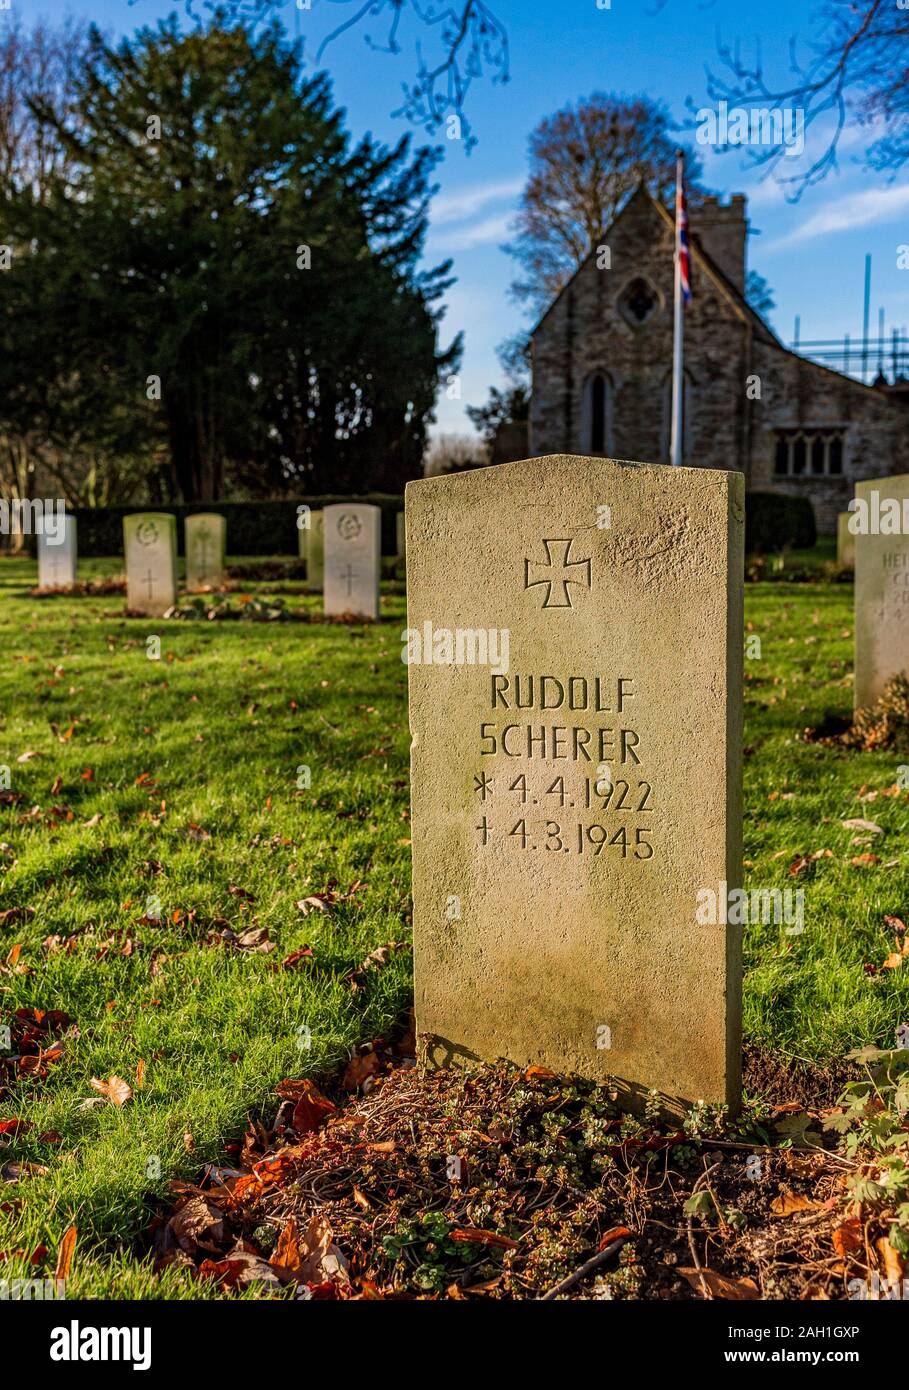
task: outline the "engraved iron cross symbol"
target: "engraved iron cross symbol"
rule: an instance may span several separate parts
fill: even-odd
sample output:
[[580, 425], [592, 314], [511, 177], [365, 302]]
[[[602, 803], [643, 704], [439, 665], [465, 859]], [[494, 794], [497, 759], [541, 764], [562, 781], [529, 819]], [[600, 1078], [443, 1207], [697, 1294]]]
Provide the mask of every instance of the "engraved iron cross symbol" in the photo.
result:
[[[543, 544], [547, 557], [545, 563], [525, 559], [525, 590], [538, 585], [546, 585], [546, 593], [542, 608], [573, 608], [568, 585], [575, 584], [591, 588], [591, 560], [568, 560], [572, 544], [571, 538], [543, 539]], [[555, 572], [548, 574], [542, 573], [536, 578], [531, 579], [531, 571], [544, 571], [548, 569]]]

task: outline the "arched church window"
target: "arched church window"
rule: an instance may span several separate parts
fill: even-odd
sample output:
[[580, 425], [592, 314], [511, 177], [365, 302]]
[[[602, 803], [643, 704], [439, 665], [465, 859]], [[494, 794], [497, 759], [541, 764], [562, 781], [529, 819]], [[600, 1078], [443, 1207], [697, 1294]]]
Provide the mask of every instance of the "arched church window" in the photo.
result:
[[609, 448], [609, 427], [610, 385], [607, 375], [601, 371], [596, 371], [587, 378], [584, 389], [582, 405], [582, 452], [590, 454], [606, 454]]

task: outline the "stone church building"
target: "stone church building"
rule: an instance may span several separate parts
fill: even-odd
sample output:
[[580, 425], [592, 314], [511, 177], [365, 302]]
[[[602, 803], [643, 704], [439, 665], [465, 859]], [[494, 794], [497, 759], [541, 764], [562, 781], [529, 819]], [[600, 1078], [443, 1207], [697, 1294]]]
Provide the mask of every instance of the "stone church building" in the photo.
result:
[[[866, 385], [789, 351], [745, 300], [747, 223], [745, 198], [737, 194], [726, 205], [712, 197], [690, 211], [692, 298], [685, 310], [684, 463], [743, 471], [748, 489], [809, 496], [820, 533], [834, 533], [837, 513], [846, 510], [856, 480], [909, 471], [909, 399], [899, 386]], [[595, 248], [532, 331], [532, 395], [530, 413], [530, 456], [566, 452], [661, 462], [669, 461], [675, 232], [673, 215], [641, 187], [631, 196], [599, 244], [608, 249], [608, 268], [599, 268]]]

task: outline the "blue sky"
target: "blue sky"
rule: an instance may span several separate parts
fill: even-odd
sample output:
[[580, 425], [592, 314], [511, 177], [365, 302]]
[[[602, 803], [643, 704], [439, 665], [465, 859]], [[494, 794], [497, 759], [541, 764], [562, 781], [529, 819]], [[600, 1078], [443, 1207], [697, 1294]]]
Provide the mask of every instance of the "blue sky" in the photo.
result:
[[[684, 117], [686, 97], [706, 106], [705, 68], [717, 65], [717, 34], [750, 55], [759, 39], [765, 70], [786, 80], [790, 37], [807, 39], [817, 30], [818, 0], [764, 0], [756, 7], [727, 0], [610, 0], [541, 0], [488, 0], [489, 7], [508, 29], [511, 79], [505, 86], [477, 79], [466, 104], [478, 143], [468, 156], [459, 142], [447, 141], [427, 249], [429, 263], [452, 256], [457, 282], [448, 294], [444, 337], [463, 329], [465, 342], [460, 401], [440, 399], [435, 430], [471, 432], [463, 406], [484, 402], [490, 385], [501, 381], [495, 345], [527, 323], [525, 313], [508, 298], [514, 263], [501, 250], [526, 175], [528, 134], [543, 116], [598, 89], [664, 99], [675, 116]], [[887, 330], [909, 324], [909, 270], [897, 269], [897, 246], [909, 242], [909, 185], [864, 170], [858, 160], [868, 135], [855, 125], [846, 132], [839, 169], [792, 206], [777, 183], [748, 166], [737, 151], [719, 156], [703, 149], [705, 183], [721, 193], [746, 192], [753, 231], [748, 262], [769, 280], [777, 304], [770, 322], [787, 343], [799, 314], [802, 340], [860, 335], [865, 253], [873, 255], [872, 328], [876, 333], [879, 306], [886, 309]], [[394, 140], [406, 124], [392, 115], [415, 68], [415, 43], [422, 38], [427, 59], [438, 53], [437, 40], [412, 18], [399, 31], [400, 54], [388, 55], [368, 46], [386, 40], [387, 20], [371, 17], [336, 39], [322, 57], [353, 133]], [[114, 33], [123, 33], [184, 7], [155, 0], [10, 0], [13, 11], [58, 18], [67, 13], [90, 18]], [[288, 0], [278, 11], [291, 31], [305, 36], [305, 51], [313, 68], [320, 40], [361, 6], [361, 0], [314, 0], [308, 11]]]

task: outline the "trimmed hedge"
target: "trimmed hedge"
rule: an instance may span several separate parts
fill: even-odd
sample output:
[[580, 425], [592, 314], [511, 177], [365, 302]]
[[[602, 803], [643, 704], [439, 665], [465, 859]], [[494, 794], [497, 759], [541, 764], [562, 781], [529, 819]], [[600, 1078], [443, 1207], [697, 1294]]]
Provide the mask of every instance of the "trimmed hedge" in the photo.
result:
[[779, 551], [787, 546], [796, 549], [809, 549], [814, 547], [817, 535], [814, 511], [811, 501], [806, 497], [760, 492], [746, 492], [746, 535], [745, 544], [747, 553], [767, 553]]
[[297, 506], [305, 502], [315, 511], [329, 504], [358, 501], [379, 506], [382, 511], [382, 554], [396, 554], [396, 514], [404, 508], [403, 495], [373, 493], [355, 497], [334, 494], [279, 501], [221, 502], [211, 504], [127, 506], [73, 509], [78, 528], [78, 548], [80, 556], [114, 556], [123, 554], [123, 517], [142, 511], [149, 511], [173, 514], [177, 519], [178, 552], [184, 554], [184, 521], [187, 516], [195, 513], [208, 512], [224, 515], [227, 525], [226, 553], [230, 556], [298, 555]]
[[[372, 493], [356, 497], [328, 494], [290, 500], [154, 506], [121, 506], [73, 509], [77, 519], [79, 554], [86, 557], [123, 554], [122, 523], [124, 516], [144, 510], [172, 513], [177, 517], [179, 554], [183, 554], [185, 516], [200, 512], [216, 512], [227, 520], [227, 554], [233, 556], [298, 555], [296, 507], [304, 501], [314, 510], [333, 503], [358, 501], [379, 506], [382, 511], [382, 555], [396, 555], [396, 516], [404, 507], [403, 495]], [[750, 491], [746, 495], [746, 552], [772, 553], [785, 547], [808, 549], [816, 544], [816, 526], [813, 508], [808, 498]]]

